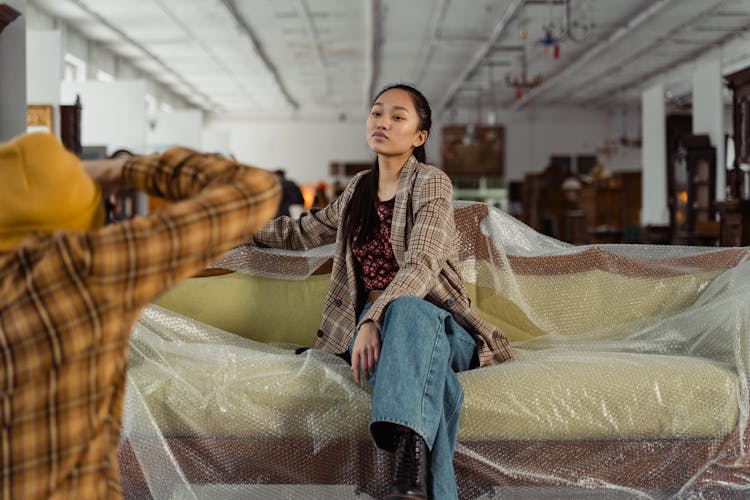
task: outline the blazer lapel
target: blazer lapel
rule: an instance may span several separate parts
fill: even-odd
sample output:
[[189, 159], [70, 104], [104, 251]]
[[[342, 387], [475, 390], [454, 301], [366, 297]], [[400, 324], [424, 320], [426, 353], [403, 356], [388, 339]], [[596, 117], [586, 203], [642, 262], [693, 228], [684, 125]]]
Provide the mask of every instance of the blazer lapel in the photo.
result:
[[394, 210], [391, 228], [391, 244], [394, 256], [399, 266], [403, 266], [404, 256], [407, 246], [406, 236], [407, 230], [407, 225], [410, 226], [409, 219], [412, 209], [412, 190], [414, 177], [418, 163], [413, 155], [406, 162], [399, 175], [397, 190], [394, 205]]

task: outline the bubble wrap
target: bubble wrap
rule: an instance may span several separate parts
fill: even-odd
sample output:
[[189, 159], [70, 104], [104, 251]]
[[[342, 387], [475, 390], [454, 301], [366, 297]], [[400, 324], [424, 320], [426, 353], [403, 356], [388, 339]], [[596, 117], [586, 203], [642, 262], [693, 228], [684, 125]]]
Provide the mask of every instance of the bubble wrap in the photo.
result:
[[[746, 498], [750, 496], [750, 453], [748, 449], [748, 338], [750, 334], [750, 284], [749, 249], [630, 245], [571, 246], [537, 233], [506, 214], [483, 204], [456, 202], [459, 261], [469, 295], [479, 314], [509, 335], [517, 360], [459, 374], [466, 395], [454, 459], [460, 498]], [[380, 498], [388, 491], [393, 458], [372, 445], [367, 432], [371, 395], [368, 388], [356, 384], [344, 360], [316, 349], [295, 356], [293, 344], [264, 344], [222, 330], [153, 304], [146, 309], [132, 333], [125, 415], [119, 453], [125, 498], [248, 498], [289, 499]], [[238, 248], [212, 266], [267, 278], [304, 280], [331, 259], [332, 245], [306, 253]], [[295, 312], [282, 306], [278, 321]]]

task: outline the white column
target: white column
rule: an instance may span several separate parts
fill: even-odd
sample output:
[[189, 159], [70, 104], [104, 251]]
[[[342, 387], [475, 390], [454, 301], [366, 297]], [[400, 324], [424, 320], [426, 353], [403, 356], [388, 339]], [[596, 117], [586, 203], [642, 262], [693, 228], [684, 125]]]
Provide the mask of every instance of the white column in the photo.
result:
[[664, 84], [658, 84], [644, 91], [641, 97], [642, 138], [642, 196], [641, 225], [669, 225], [669, 215], [667, 203], [667, 166], [664, 93]]
[[7, 0], [3, 2], [22, 14], [10, 23], [0, 34], [0, 142], [4, 142], [26, 131], [26, 107], [27, 103], [26, 94], [26, 35], [25, 0]]
[[715, 196], [717, 201], [725, 200], [726, 170], [725, 166], [724, 129], [724, 109], [722, 101], [722, 93], [723, 83], [721, 71], [721, 59], [717, 58], [706, 62], [702, 62], [698, 64], [693, 74], [692, 103], [693, 109], [693, 134], [707, 134], [710, 138], [712, 144], [716, 149], [716, 177]]
[[27, 98], [28, 104], [47, 105], [53, 106], [53, 131], [60, 138], [60, 119], [59, 115], [60, 93], [60, 84], [62, 71], [62, 33], [58, 30], [45, 30], [41, 31], [27, 30], [26, 37], [26, 50], [27, 56], [26, 70]]

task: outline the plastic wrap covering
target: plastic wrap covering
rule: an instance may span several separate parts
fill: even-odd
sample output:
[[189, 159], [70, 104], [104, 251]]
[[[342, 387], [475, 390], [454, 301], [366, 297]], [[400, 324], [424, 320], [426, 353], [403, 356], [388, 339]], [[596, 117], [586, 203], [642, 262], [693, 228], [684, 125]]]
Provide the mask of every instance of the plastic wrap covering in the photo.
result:
[[[517, 360], [459, 374], [465, 392], [455, 462], [460, 498], [747, 498], [750, 493], [750, 453], [748, 449], [748, 337], [750, 333], [750, 271], [747, 248], [707, 248], [633, 245], [571, 246], [538, 234], [506, 214], [481, 204], [458, 203], [456, 210], [460, 262], [469, 295], [480, 314], [510, 336]], [[133, 332], [123, 436], [120, 449], [125, 495], [131, 498], [379, 498], [386, 492], [391, 472], [391, 455], [375, 449], [368, 436], [370, 393], [354, 382], [347, 364], [332, 354], [313, 349], [296, 356], [291, 344], [267, 344], [244, 338], [155, 305], [147, 308]], [[220, 263], [243, 273], [244, 285], [233, 284], [232, 294], [245, 294], [243, 287], [259, 286], [252, 275], [295, 278], [300, 285], [332, 254], [332, 247], [312, 255], [241, 248]], [[278, 304], [277, 325], [295, 314], [293, 301]], [[326, 280], [314, 285], [322, 304]], [[302, 334], [315, 342], [315, 326]]]

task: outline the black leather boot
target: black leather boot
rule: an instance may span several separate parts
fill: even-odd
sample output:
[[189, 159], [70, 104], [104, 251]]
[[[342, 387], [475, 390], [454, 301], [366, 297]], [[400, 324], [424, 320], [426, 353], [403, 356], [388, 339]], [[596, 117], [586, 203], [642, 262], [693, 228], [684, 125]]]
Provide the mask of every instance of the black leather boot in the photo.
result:
[[429, 498], [428, 492], [430, 460], [429, 451], [424, 440], [412, 430], [398, 432], [396, 439], [395, 462], [394, 481], [385, 500], [405, 499], [424, 500]]

